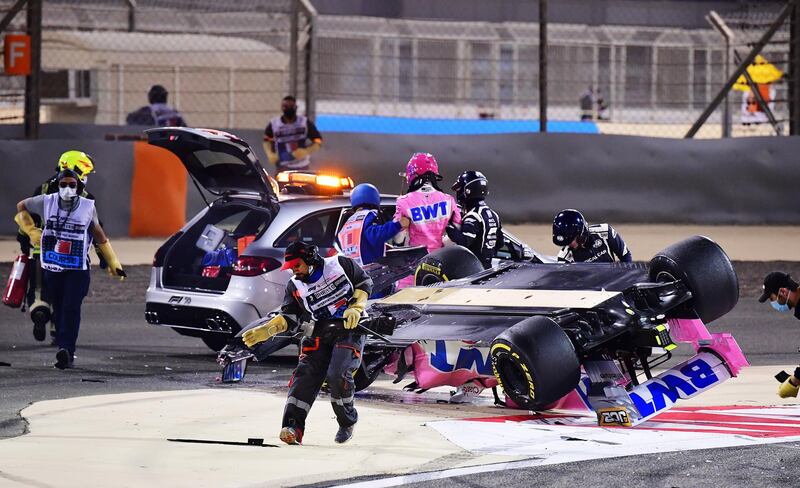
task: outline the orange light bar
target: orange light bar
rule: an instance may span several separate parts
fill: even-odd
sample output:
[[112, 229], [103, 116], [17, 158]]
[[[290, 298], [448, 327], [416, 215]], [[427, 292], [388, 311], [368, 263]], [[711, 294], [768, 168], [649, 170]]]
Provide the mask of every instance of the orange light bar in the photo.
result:
[[300, 171], [288, 171], [286, 172], [281, 172], [277, 174], [277, 181], [281, 183], [301, 183], [314, 184], [318, 186], [333, 188], [354, 188], [354, 181], [349, 177], [342, 177], [331, 175], [318, 175], [314, 173], [308, 173]]
[[341, 178], [335, 176], [325, 175], [317, 175], [316, 178], [316, 184], [320, 186], [334, 187], [338, 188], [342, 186]]

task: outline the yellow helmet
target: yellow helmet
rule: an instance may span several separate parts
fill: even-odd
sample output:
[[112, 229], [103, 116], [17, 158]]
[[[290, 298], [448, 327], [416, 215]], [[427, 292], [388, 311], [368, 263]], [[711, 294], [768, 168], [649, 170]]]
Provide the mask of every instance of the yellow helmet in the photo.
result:
[[70, 150], [62, 154], [59, 159], [57, 169], [58, 172], [69, 169], [77, 173], [81, 179], [85, 178], [87, 175], [94, 172], [94, 164], [92, 158], [87, 154], [83, 152], [75, 150]]

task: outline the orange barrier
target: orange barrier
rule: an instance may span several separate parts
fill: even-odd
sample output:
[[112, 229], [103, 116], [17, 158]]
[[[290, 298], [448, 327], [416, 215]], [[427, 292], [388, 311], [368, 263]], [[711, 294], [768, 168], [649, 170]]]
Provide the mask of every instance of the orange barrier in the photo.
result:
[[140, 141], [134, 143], [134, 160], [133, 179], [131, 189], [131, 212], [129, 228], [129, 237], [164, 237], [173, 234], [183, 226], [186, 220], [187, 175], [182, 163], [175, 155], [164, 149]]

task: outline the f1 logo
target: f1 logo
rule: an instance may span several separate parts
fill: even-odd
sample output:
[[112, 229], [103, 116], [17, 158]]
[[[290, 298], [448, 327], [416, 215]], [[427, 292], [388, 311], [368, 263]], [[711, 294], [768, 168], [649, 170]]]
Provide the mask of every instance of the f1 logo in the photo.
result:
[[21, 34], [7, 34], [4, 39], [4, 64], [5, 74], [10, 75], [21, 75], [26, 76], [30, 74], [31, 70], [31, 43], [29, 35]]

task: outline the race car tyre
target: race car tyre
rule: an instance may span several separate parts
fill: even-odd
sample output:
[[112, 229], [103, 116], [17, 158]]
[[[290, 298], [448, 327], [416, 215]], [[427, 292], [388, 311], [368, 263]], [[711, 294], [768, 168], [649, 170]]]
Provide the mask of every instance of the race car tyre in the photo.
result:
[[208, 333], [201, 336], [202, 341], [213, 351], [218, 352], [227, 344], [229, 337], [227, 334], [212, 333]]
[[689, 304], [704, 323], [708, 323], [722, 316], [734, 308], [738, 301], [739, 293], [738, 279], [730, 259], [718, 244], [705, 236], [694, 236], [669, 246], [655, 255], [649, 265], [649, 279], [654, 282], [665, 282], [680, 280], [689, 288], [693, 296]]
[[558, 324], [549, 317], [541, 316], [534, 316], [517, 323], [497, 336], [492, 343], [490, 351], [493, 372], [507, 396], [522, 409], [541, 410], [576, 387], [580, 378], [580, 364], [574, 347], [568, 336]]
[[484, 270], [480, 261], [473, 253], [463, 246], [448, 246], [436, 250], [430, 253], [421, 260], [416, 269], [415, 276], [415, 286], [424, 286], [466, 277]]

